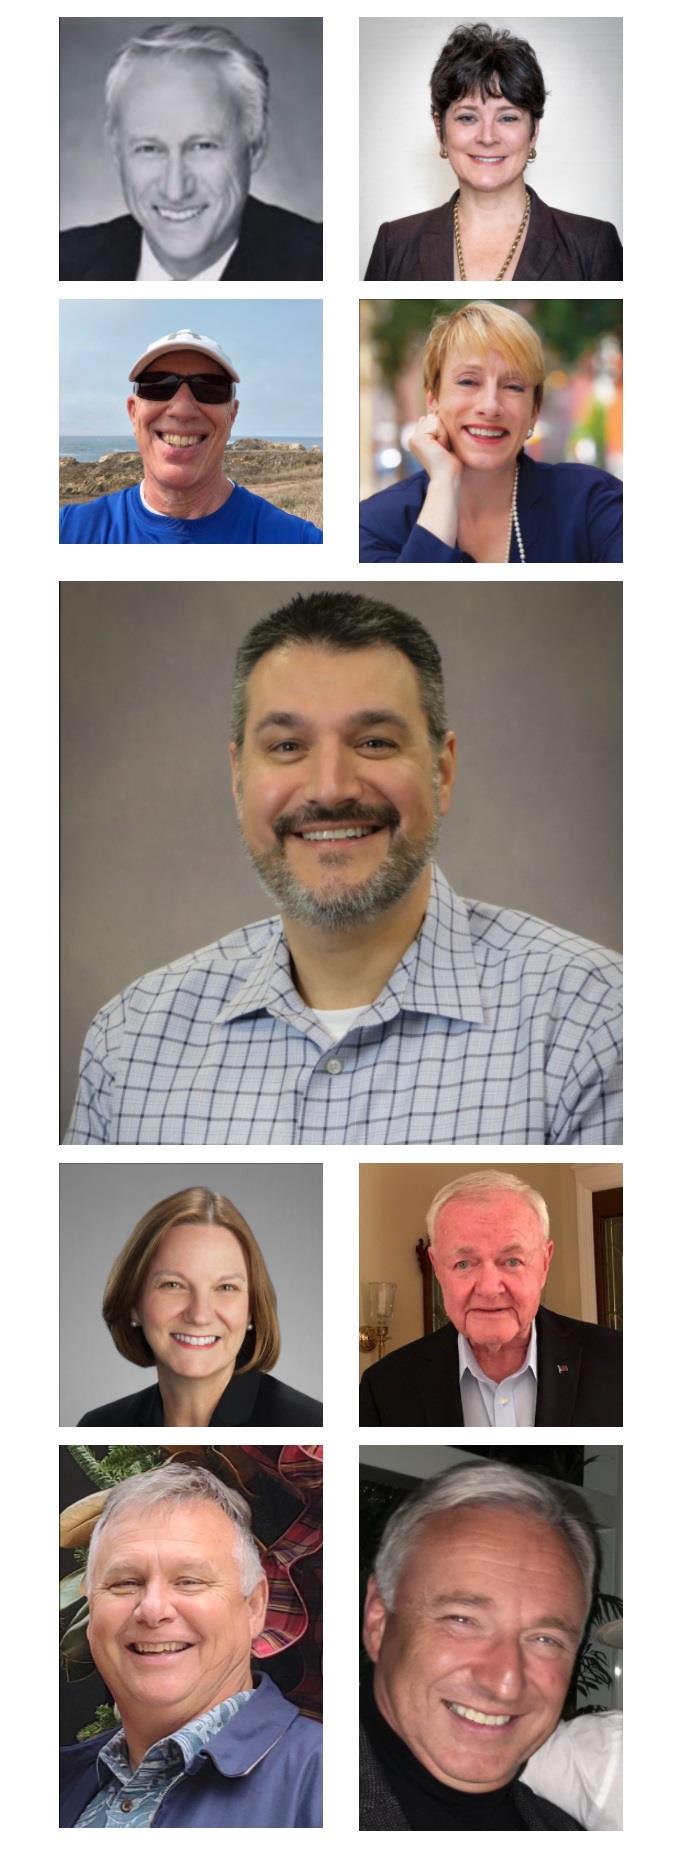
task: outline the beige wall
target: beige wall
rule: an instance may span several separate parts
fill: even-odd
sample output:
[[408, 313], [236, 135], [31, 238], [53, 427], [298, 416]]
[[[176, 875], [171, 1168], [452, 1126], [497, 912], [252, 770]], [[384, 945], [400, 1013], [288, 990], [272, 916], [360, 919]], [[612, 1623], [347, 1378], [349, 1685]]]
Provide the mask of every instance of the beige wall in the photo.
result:
[[[555, 1251], [543, 1297], [546, 1307], [575, 1318], [585, 1314], [581, 1304], [578, 1251], [576, 1164], [563, 1163], [486, 1164], [480, 1163], [360, 1164], [360, 1242], [361, 1322], [367, 1318], [362, 1283], [372, 1280], [393, 1280], [397, 1285], [396, 1308], [391, 1328], [390, 1349], [398, 1348], [423, 1334], [421, 1275], [415, 1253], [416, 1242], [425, 1232], [425, 1213], [432, 1198], [447, 1181], [485, 1167], [504, 1167], [540, 1191], [547, 1203]], [[361, 1371], [377, 1359], [375, 1352], [360, 1358]]]

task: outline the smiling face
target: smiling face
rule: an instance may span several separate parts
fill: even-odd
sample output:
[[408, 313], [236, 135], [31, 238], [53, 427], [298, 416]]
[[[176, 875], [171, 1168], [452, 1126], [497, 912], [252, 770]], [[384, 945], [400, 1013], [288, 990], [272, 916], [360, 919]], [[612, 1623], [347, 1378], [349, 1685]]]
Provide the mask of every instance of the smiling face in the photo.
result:
[[441, 417], [453, 452], [466, 467], [489, 472], [512, 468], [537, 414], [534, 408], [535, 390], [502, 354], [491, 349], [483, 354], [474, 352], [466, 356], [451, 354], [446, 356], [436, 391], [426, 391], [428, 409]]
[[240, 1690], [251, 1687], [251, 1641], [261, 1632], [265, 1613], [265, 1581], [259, 1581], [254, 1592], [245, 1597], [235, 1556], [236, 1528], [222, 1510], [208, 1502], [189, 1501], [113, 1518], [96, 1542], [89, 1593], [88, 1639], [95, 1664], [120, 1710], [124, 1729], [146, 1734], [151, 1743]]
[[218, 259], [237, 237], [250, 182], [252, 155], [244, 132], [240, 99], [216, 69], [215, 59], [165, 54], [155, 59], [143, 58], [133, 65], [122, 89], [114, 128], [116, 152], [126, 204], [159, 260], [173, 278], [192, 277]]
[[383, 1717], [435, 1779], [460, 1790], [491, 1791], [503, 1786], [551, 1733], [559, 1720], [586, 1614], [586, 1596], [581, 1575], [564, 1541], [545, 1523], [512, 1508], [469, 1508], [430, 1515], [416, 1534], [397, 1587], [394, 1612], [389, 1613], [371, 1579], [365, 1609], [365, 1645], [375, 1666], [374, 1694]]
[[[127, 407], [144, 467], [144, 487], [162, 496], [170, 492], [221, 493], [224, 483], [223, 458], [238, 409], [238, 400], [216, 405], [198, 403], [188, 386], [182, 385], [169, 402], [142, 399], [135, 395], [128, 397]], [[225, 370], [216, 361], [189, 349], [182, 349], [154, 357], [144, 376], [171, 372], [186, 375], [196, 373], [221, 375]]]
[[480, 192], [493, 192], [512, 183], [522, 175], [531, 149], [536, 143], [538, 131], [529, 113], [510, 103], [502, 96], [483, 98], [478, 94], [472, 94], [449, 105], [442, 120], [441, 139], [452, 168], [461, 184]]
[[305, 645], [284, 645], [261, 657], [249, 679], [245, 736], [241, 752], [232, 744], [233, 786], [243, 840], [264, 884], [291, 920], [326, 927], [344, 927], [373, 918], [407, 893], [430, 862], [440, 818], [449, 805], [454, 765], [452, 734], [435, 759], [414, 667], [398, 649], [381, 645], [346, 652]]
[[447, 1314], [456, 1329], [465, 1335], [473, 1347], [496, 1351], [509, 1344], [527, 1344], [554, 1249], [553, 1241], [545, 1240], [536, 1214], [529, 1203], [514, 1193], [502, 1193], [474, 1199], [451, 1198], [438, 1213], [430, 1257], [441, 1289]]
[[240, 1241], [229, 1229], [212, 1224], [181, 1223], [170, 1228], [164, 1235], [152, 1259], [134, 1312], [155, 1359], [161, 1382], [170, 1375], [176, 1378], [176, 1386], [182, 1381], [206, 1381], [216, 1376], [227, 1386], [244, 1340], [249, 1319], [248, 1271]]

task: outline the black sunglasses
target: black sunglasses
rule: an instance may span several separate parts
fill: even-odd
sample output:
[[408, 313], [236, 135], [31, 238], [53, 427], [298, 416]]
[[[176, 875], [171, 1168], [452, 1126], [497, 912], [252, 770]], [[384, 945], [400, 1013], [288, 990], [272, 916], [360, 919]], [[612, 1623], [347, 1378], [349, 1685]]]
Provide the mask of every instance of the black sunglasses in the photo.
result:
[[225, 373], [208, 375], [199, 373], [190, 375], [147, 371], [134, 382], [134, 388], [138, 396], [146, 401], [169, 402], [183, 384], [187, 385], [197, 401], [204, 404], [219, 404], [229, 402], [232, 398], [234, 381]]

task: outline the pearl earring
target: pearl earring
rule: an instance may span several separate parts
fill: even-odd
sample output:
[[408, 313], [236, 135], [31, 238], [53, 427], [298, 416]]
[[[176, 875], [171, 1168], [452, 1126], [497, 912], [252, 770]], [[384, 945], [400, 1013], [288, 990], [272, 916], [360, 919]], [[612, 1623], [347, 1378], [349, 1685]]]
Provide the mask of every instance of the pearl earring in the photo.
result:
[[529, 150], [528, 159], [529, 162], [535, 161], [537, 157], [537, 151], [535, 147], [533, 147]]
[[130, 1321], [132, 1328], [136, 1329], [140, 1327], [139, 1320], [132, 1315]]
[[447, 150], [445, 146], [441, 144], [439, 152], [441, 159], [447, 159], [448, 155]]

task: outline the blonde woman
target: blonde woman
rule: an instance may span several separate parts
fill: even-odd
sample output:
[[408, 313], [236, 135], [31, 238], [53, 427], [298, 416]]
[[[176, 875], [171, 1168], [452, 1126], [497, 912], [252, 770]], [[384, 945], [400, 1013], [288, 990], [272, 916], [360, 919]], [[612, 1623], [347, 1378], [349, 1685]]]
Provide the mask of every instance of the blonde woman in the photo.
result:
[[409, 445], [421, 467], [418, 472], [362, 502], [360, 513], [360, 558], [362, 562], [443, 563], [620, 563], [622, 559], [622, 486], [616, 478], [597, 468], [577, 463], [546, 464], [532, 460], [523, 447], [532, 433], [542, 404], [545, 364], [540, 339], [522, 315], [491, 303], [474, 303], [436, 319], [425, 345], [423, 367], [427, 412], [417, 422]]

